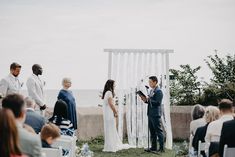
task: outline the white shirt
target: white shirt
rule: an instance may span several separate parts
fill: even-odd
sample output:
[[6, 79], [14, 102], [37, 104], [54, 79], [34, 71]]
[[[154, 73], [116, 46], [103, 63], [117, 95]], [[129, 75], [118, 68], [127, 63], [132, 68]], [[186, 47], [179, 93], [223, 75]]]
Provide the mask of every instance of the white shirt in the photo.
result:
[[194, 120], [190, 122], [190, 133], [193, 137], [194, 136], [197, 129], [198, 128], [202, 126], [206, 125], [206, 123], [205, 118], [201, 118]]
[[208, 126], [205, 138], [206, 145], [205, 147], [207, 153], [210, 145], [210, 142], [219, 142], [221, 134], [222, 126], [225, 121], [228, 121], [233, 119], [233, 116], [230, 114], [225, 115], [221, 116], [218, 120], [211, 122]]
[[190, 136], [189, 140], [190, 138], [189, 142], [189, 146], [191, 149], [192, 145], [192, 141], [195, 135], [197, 128], [201, 127], [205, 125], [206, 125], [206, 123], [205, 118], [198, 118], [200, 119], [192, 120], [190, 123]]
[[37, 105], [42, 106], [45, 104], [44, 101], [44, 93], [43, 88], [44, 84], [37, 75], [33, 74], [28, 78], [28, 79], [26, 83], [26, 84], [28, 91], [28, 95], [35, 101]]
[[23, 83], [20, 82], [18, 77], [16, 77], [11, 74], [10, 73], [7, 77], [3, 78], [0, 82], [0, 93], [2, 93], [4, 97], [5, 96], [9, 94], [20, 93], [20, 90], [23, 84]]

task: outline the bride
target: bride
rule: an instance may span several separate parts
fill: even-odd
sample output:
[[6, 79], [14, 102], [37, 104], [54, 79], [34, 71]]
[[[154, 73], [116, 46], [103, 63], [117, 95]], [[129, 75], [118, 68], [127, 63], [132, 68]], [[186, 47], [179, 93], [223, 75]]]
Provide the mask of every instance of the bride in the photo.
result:
[[124, 144], [122, 143], [120, 138], [118, 135], [116, 127], [116, 118], [118, 117], [118, 113], [115, 107], [113, 99], [115, 95], [114, 91], [115, 85], [115, 81], [113, 80], [108, 80], [105, 85], [104, 88], [102, 96], [103, 102], [104, 100], [103, 109], [104, 128], [104, 147], [103, 151], [106, 152], [115, 152], [122, 149], [127, 149], [131, 147], [128, 144]]

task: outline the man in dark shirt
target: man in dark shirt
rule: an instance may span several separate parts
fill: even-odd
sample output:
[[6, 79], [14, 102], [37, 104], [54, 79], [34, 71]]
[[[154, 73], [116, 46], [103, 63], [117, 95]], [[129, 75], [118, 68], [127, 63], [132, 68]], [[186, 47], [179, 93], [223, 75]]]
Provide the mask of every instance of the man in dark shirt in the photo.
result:
[[223, 157], [224, 145], [228, 145], [228, 147], [235, 147], [235, 131], [234, 133], [235, 127], [235, 120], [231, 120], [231, 121], [224, 122], [222, 128], [220, 140], [219, 145], [219, 153], [220, 157]]

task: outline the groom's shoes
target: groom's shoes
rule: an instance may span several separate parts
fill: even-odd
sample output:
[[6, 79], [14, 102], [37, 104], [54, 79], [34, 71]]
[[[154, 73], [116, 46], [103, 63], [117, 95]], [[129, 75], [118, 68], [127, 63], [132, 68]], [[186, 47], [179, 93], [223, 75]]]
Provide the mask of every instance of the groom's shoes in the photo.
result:
[[149, 152], [153, 151], [152, 150], [151, 148], [145, 148], [144, 151]]
[[161, 148], [156, 151], [159, 153], [164, 153], [166, 151], [162, 148]]
[[144, 149], [146, 152], [150, 152], [156, 154], [158, 154], [157, 150], [152, 148], [148, 148]]
[[151, 152], [151, 149], [149, 148], [145, 148], [144, 151], [147, 152]]

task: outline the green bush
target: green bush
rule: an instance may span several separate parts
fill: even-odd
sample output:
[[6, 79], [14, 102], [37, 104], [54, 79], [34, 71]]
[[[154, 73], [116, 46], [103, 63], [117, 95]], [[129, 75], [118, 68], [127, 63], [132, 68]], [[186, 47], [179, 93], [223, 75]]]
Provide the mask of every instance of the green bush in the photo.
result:
[[210, 69], [211, 69], [213, 76], [210, 84], [206, 84], [206, 85], [203, 89], [203, 93], [202, 98], [204, 106], [205, 105], [217, 105], [217, 102], [221, 99], [226, 98], [232, 100], [235, 98], [235, 54], [234, 56], [230, 55], [228, 55], [224, 58], [220, 58], [216, 53], [214, 56], [208, 56], [208, 60], [205, 60], [205, 61]]
[[190, 65], [186, 64], [188, 65], [180, 65], [181, 69], [181, 70], [170, 69], [170, 71], [173, 75], [174, 76], [174, 80], [171, 80], [170, 83], [170, 90], [171, 100], [170, 98], [171, 104], [178, 105], [190, 105], [194, 104], [198, 102], [200, 98], [200, 88], [199, 88], [201, 85], [199, 81], [198, 80], [198, 76], [197, 78], [196, 74], [200, 69], [201, 67], [199, 66], [194, 69], [190, 67]]
[[217, 106], [219, 101], [224, 98], [226, 98], [232, 100], [235, 98], [235, 82], [227, 82], [226, 84], [225, 82], [223, 86], [219, 86], [216, 84], [209, 84], [203, 88], [203, 94], [201, 100], [202, 100], [202, 104], [207, 106], [208, 105], [213, 105]]
[[198, 81], [196, 74], [200, 69], [201, 67], [199, 66], [194, 69], [189, 66], [191, 65], [180, 65], [181, 70], [170, 69], [170, 71], [173, 75], [174, 79], [170, 81], [170, 91], [171, 99], [170, 97], [171, 104], [176, 105], [192, 105], [198, 103], [204, 105], [217, 105], [219, 100], [226, 98], [232, 100], [235, 98], [235, 55], [227, 55], [226, 57], [222, 58], [215, 54], [208, 57], [205, 61], [208, 66], [212, 72], [212, 77], [210, 83], [206, 83], [202, 86], [201, 82]]

